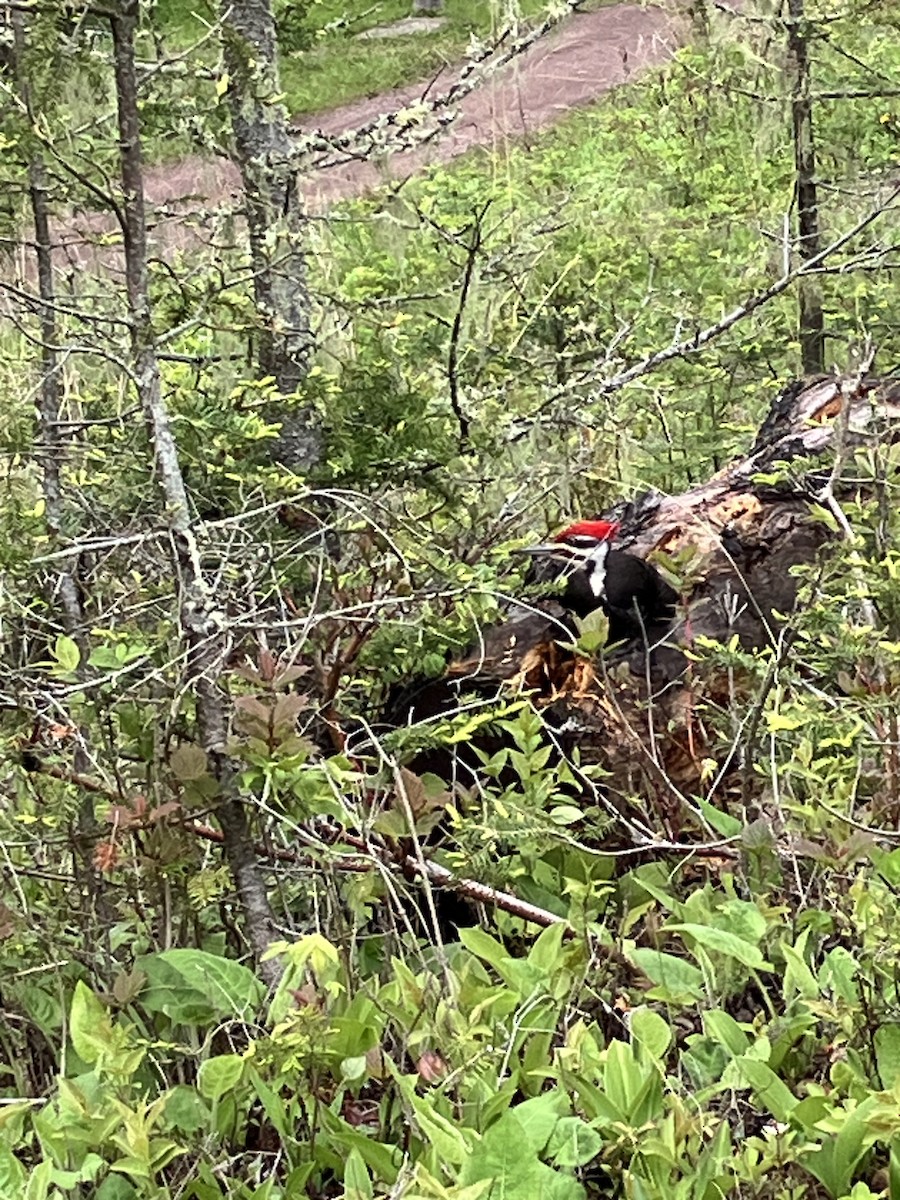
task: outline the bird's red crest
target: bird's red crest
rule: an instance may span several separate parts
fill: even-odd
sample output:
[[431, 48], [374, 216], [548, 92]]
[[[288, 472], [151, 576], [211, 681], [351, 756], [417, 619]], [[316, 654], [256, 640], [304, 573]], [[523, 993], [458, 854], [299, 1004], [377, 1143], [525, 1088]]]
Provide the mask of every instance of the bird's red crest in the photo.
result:
[[584, 520], [573, 523], [555, 536], [554, 541], [560, 542], [577, 537], [586, 537], [593, 538], [598, 541], [611, 540], [619, 530], [619, 523], [602, 520]]

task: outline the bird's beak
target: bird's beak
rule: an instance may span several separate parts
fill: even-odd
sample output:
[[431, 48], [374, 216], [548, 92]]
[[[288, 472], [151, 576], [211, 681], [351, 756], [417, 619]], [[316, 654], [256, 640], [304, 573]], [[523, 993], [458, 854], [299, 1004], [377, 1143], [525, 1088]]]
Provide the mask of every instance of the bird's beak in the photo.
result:
[[558, 543], [546, 543], [515, 549], [513, 553], [525, 555], [536, 556], [554, 554], [558, 554], [561, 548]]

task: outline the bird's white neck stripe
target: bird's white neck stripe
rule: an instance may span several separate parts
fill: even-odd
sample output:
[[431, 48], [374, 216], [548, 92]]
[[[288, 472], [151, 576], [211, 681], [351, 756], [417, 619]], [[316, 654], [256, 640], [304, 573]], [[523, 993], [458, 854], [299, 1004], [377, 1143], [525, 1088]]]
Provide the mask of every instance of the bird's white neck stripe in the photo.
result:
[[605, 594], [606, 560], [609, 550], [609, 542], [604, 540], [597, 545], [587, 557], [585, 561], [585, 569], [588, 574], [589, 585], [594, 596], [600, 599]]

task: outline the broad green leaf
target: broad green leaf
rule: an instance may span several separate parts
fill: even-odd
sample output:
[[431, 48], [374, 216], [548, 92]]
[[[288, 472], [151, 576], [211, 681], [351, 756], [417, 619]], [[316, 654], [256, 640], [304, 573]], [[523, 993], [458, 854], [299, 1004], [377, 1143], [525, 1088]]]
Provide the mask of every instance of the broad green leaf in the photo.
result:
[[877, 1096], [870, 1096], [867, 1100], [848, 1113], [839, 1132], [825, 1140], [819, 1150], [802, 1156], [802, 1165], [820, 1180], [833, 1197], [843, 1197], [850, 1189], [856, 1167], [868, 1148], [867, 1135], [870, 1114], [880, 1105]]
[[656, 997], [676, 1003], [686, 1003], [702, 999], [705, 994], [703, 974], [695, 965], [673, 955], [648, 948], [639, 947], [629, 951], [628, 956], [648, 977], [657, 987]]
[[889, 1177], [888, 1200], [900, 1200], [900, 1138], [896, 1138], [891, 1142], [889, 1164]]
[[678, 913], [682, 906], [663, 884], [664, 877], [658, 868], [657, 864], [646, 864], [632, 872], [629, 878], [630, 880], [660, 903], [662, 907], [668, 911]]
[[703, 1014], [704, 1029], [708, 1036], [724, 1047], [735, 1057], [746, 1053], [749, 1047], [749, 1037], [729, 1014], [721, 1010], [709, 1010]]
[[733, 1067], [739, 1079], [752, 1089], [757, 1098], [773, 1116], [776, 1120], [785, 1123], [789, 1121], [792, 1112], [797, 1104], [797, 1100], [786, 1085], [767, 1064], [745, 1055], [734, 1059], [729, 1069]]
[[110, 1174], [100, 1185], [95, 1194], [94, 1200], [134, 1200], [138, 1194], [133, 1184], [122, 1175]]
[[784, 980], [784, 994], [788, 998], [794, 990], [805, 999], [818, 999], [821, 989], [815, 976], [805, 960], [804, 954], [809, 934], [808, 928], [799, 937], [795, 946], [791, 946], [782, 941], [779, 946], [787, 964]]
[[604, 1072], [604, 1090], [614, 1105], [629, 1118], [632, 1116], [634, 1105], [645, 1079], [645, 1070], [654, 1068], [645, 1068], [636, 1060], [634, 1051], [631, 1045], [615, 1038], [607, 1048]]
[[391, 1185], [396, 1181], [403, 1156], [401, 1151], [397, 1145], [387, 1145], [377, 1141], [372, 1137], [351, 1128], [345, 1120], [323, 1110], [320, 1114], [322, 1126], [327, 1136], [329, 1145], [343, 1157], [356, 1148], [375, 1179]]
[[[0, 1195], [6, 1200], [26, 1200], [26, 1170], [9, 1148], [0, 1143]], [[29, 1185], [31, 1193], [27, 1200], [45, 1200], [53, 1163], [47, 1158], [31, 1174]], [[34, 1175], [40, 1175], [40, 1181], [34, 1182]]]
[[141, 1005], [149, 1011], [161, 1013], [177, 1024], [207, 1026], [227, 1017], [246, 1018], [258, 1011], [265, 994], [265, 987], [249, 968], [233, 961], [201, 950], [178, 948], [142, 957], [136, 965], [147, 977], [147, 983], [140, 995]]
[[80, 660], [80, 651], [74, 640], [65, 635], [59, 635], [56, 639], [54, 644], [53, 655], [60, 668], [67, 673], [72, 673], [78, 668]]
[[744, 827], [743, 822], [732, 815], [716, 807], [709, 802], [701, 798], [698, 803], [705, 818], [714, 831], [724, 837], [735, 837], [739, 836]]
[[593, 1083], [579, 1076], [574, 1076], [571, 1081], [572, 1087], [581, 1100], [583, 1109], [587, 1116], [602, 1127], [613, 1127], [626, 1122], [626, 1114], [620, 1111], [612, 1102], [610, 1098]]
[[715, 927], [694, 923], [680, 923], [665, 926], [668, 931], [681, 933], [687, 935], [706, 949], [715, 951], [735, 959], [749, 968], [757, 970], [774, 970], [773, 966], [765, 960], [758, 947], [731, 933]]
[[561, 1174], [541, 1162], [525, 1136], [522, 1126], [516, 1119], [514, 1111], [507, 1114], [490, 1128], [464, 1164], [457, 1181], [464, 1186], [486, 1179], [495, 1181], [490, 1195], [509, 1200], [584, 1200], [585, 1190], [572, 1178]]
[[100, 1058], [110, 1050], [112, 1038], [112, 1024], [105, 1006], [80, 979], [75, 985], [70, 1012], [69, 1031], [74, 1049], [83, 1062], [89, 1065], [95, 1065]]
[[370, 1200], [373, 1196], [372, 1182], [364, 1161], [358, 1149], [353, 1148], [347, 1156], [344, 1171], [344, 1193], [346, 1200]]
[[505, 970], [509, 964], [509, 953], [501, 943], [482, 930], [476, 927], [459, 929], [459, 940], [469, 951], [496, 968]]
[[657, 1013], [645, 1006], [632, 1009], [629, 1020], [632, 1038], [644, 1048], [653, 1060], [658, 1062], [662, 1061], [672, 1041], [672, 1032], [668, 1023]]
[[874, 1035], [874, 1042], [877, 1066], [882, 1085], [885, 1090], [893, 1089], [900, 1079], [900, 1024], [894, 1023], [888, 1023], [880, 1025]]
[[604, 1139], [598, 1131], [577, 1116], [565, 1116], [558, 1120], [546, 1149], [546, 1156], [551, 1159], [554, 1166], [568, 1168], [578, 1168], [590, 1162], [600, 1154], [605, 1144]]
[[559, 922], [544, 929], [537, 938], [528, 955], [528, 963], [547, 973], [551, 973], [560, 969], [562, 964], [563, 942], [568, 926], [563, 922]]
[[433, 1104], [428, 1098], [411, 1097], [417, 1123], [424, 1137], [435, 1149], [442, 1160], [457, 1166], [461, 1165], [471, 1152], [478, 1139], [474, 1131], [463, 1129], [435, 1111]]
[[828, 989], [848, 1003], [857, 1004], [859, 1000], [858, 980], [860, 976], [860, 967], [856, 958], [844, 946], [837, 946], [827, 954], [820, 970], [819, 977], [823, 988]]
[[234, 1090], [240, 1081], [244, 1068], [244, 1059], [236, 1054], [225, 1054], [208, 1059], [202, 1063], [198, 1071], [197, 1082], [198, 1092], [206, 1099], [216, 1102], [226, 1093]]
[[583, 811], [575, 805], [558, 805], [549, 810], [548, 815], [550, 819], [554, 824], [562, 826], [574, 824], [583, 819], [584, 815]]
[[171, 1089], [166, 1097], [165, 1114], [167, 1122], [179, 1132], [190, 1135], [198, 1132], [208, 1126], [210, 1115], [210, 1110], [193, 1086], [181, 1084]]
[[518, 1128], [523, 1131], [528, 1145], [538, 1154], [544, 1150], [561, 1116], [568, 1113], [570, 1107], [563, 1093], [550, 1091], [526, 1101], [505, 1113], [498, 1124], [504, 1121], [517, 1123]]
[[366, 1075], [367, 1065], [367, 1060], [365, 1054], [345, 1057], [340, 1064], [340, 1074], [342, 1079], [348, 1081], [361, 1080]]

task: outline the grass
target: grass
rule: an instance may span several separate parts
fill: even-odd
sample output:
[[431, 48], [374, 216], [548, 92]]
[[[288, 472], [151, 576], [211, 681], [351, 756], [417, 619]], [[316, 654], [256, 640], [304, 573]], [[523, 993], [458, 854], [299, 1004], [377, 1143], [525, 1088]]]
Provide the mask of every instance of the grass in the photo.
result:
[[[392, 38], [358, 40], [359, 32], [409, 17], [412, 0], [320, 0], [313, 4], [304, 26], [313, 34], [310, 48], [282, 51], [281, 76], [288, 109], [295, 116], [312, 114], [435, 75], [443, 66], [461, 59], [472, 36], [485, 37], [502, 28], [514, 15], [526, 20], [546, 10], [546, 0], [520, 0], [516, 3], [500, 3], [489, 0], [446, 0], [443, 25], [435, 20], [433, 32]], [[173, 48], [183, 48], [200, 38], [214, 19], [216, 5], [206, 0], [160, 0], [156, 16]]]

